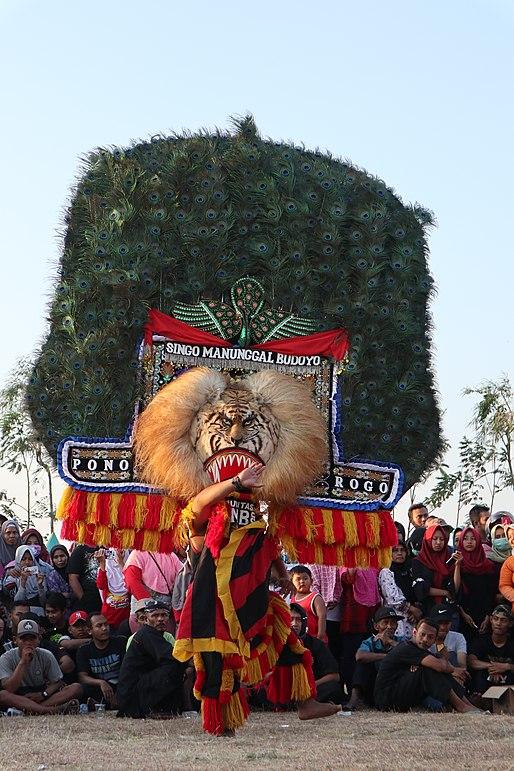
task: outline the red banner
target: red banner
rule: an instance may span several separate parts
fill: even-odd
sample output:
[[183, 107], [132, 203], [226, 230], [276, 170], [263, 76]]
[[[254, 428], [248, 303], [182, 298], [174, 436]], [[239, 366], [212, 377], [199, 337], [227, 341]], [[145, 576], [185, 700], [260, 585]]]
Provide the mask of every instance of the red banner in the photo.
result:
[[[253, 349], [298, 355], [319, 355], [332, 358], [337, 361], [342, 360], [349, 349], [349, 339], [346, 331], [339, 328], [303, 336], [292, 337], [251, 346]], [[231, 343], [210, 333], [191, 326], [162, 312], [152, 308], [149, 312], [148, 321], [145, 326], [145, 343], [151, 344], [153, 334], [160, 335], [173, 341], [180, 342], [229, 348], [233, 347]]]

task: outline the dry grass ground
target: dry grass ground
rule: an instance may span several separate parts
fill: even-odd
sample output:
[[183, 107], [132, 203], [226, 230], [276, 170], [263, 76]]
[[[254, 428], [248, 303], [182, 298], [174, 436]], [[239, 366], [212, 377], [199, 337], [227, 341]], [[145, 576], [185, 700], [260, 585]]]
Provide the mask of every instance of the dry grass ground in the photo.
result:
[[246, 727], [233, 739], [213, 738], [203, 733], [199, 722], [181, 718], [167, 722], [123, 720], [108, 716], [101, 720], [93, 716], [34, 718], [20, 717], [0, 719], [0, 768], [39, 771], [65, 768], [70, 770], [103, 769], [206, 769], [214, 764], [219, 769], [331, 769], [335, 768], [356, 769], [474, 769], [502, 771], [514, 768], [514, 717], [488, 715], [432, 715], [428, 714], [384, 715], [374, 712], [365, 712], [349, 717], [336, 717], [302, 724], [293, 713], [252, 715]]

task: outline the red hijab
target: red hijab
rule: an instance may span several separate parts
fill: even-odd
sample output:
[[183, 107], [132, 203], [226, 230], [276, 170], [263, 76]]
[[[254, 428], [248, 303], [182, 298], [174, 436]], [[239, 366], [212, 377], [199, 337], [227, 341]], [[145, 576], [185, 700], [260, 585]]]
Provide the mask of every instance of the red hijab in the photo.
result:
[[[462, 555], [461, 568], [461, 573], [482, 574], [492, 573], [495, 569], [494, 564], [487, 558], [483, 548], [480, 534], [477, 529], [471, 527], [467, 527], [461, 532], [458, 550]], [[475, 536], [476, 545], [473, 551], [465, 551], [462, 545], [464, 536], [470, 532]]]
[[[444, 581], [447, 577], [453, 573], [454, 565], [445, 563], [451, 555], [451, 551], [448, 547], [448, 536], [444, 530], [440, 525], [434, 525], [426, 529], [423, 540], [421, 549], [416, 559], [433, 572], [433, 581], [432, 586], [436, 588], [441, 588]], [[432, 545], [432, 539], [436, 531], [440, 531], [444, 537], [445, 547], [439, 552], [434, 551]]]

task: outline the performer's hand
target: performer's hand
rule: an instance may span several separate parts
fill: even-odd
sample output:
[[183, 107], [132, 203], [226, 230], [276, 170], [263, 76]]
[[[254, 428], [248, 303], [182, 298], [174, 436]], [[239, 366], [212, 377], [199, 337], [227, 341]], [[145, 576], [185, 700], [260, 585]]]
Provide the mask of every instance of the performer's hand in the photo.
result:
[[261, 487], [260, 480], [261, 475], [264, 469], [264, 465], [257, 466], [252, 466], [244, 469], [238, 475], [240, 481], [243, 486], [248, 488]]
[[292, 582], [289, 578], [283, 578], [276, 580], [276, 582], [279, 588], [279, 594], [285, 598], [289, 596], [294, 594], [296, 590]]

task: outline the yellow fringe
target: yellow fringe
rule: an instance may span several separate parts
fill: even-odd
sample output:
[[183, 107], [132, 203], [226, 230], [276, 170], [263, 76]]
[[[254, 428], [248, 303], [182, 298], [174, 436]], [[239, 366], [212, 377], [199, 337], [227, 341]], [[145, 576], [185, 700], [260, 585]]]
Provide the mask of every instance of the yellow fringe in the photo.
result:
[[173, 650], [173, 657], [180, 661], [187, 662], [195, 653], [210, 652], [216, 652], [223, 655], [228, 654], [238, 654], [239, 651], [236, 645], [230, 641], [225, 641], [212, 637], [210, 638], [201, 638], [191, 639], [183, 638], [176, 641]]
[[343, 511], [343, 517], [346, 539], [345, 546], [348, 548], [355, 547], [359, 545], [358, 531], [354, 512], [350, 511]]
[[143, 524], [146, 513], [147, 501], [146, 495], [136, 494], [135, 508], [134, 519], [134, 529], [139, 530], [143, 528]]
[[85, 522], [81, 521], [80, 520], [77, 524], [77, 543], [85, 543], [86, 531], [86, 526]]
[[134, 530], [130, 529], [123, 529], [118, 531], [118, 535], [120, 539], [121, 548], [126, 549], [132, 548], [134, 544], [134, 540], [135, 534]]
[[224, 669], [222, 672], [221, 682], [221, 686], [220, 691], [228, 691], [232, 692], [234, 684], [234, 671], [231, 669]]
[[60, 499], [56, 512], [56, 518], [60, 520], [65, 519], [68, 512], [68, 508], [73, 498], [75, 490], [71, 487], [67, 485]]
[[370, 561], [370, 551], [364, 547], [359, 546], [354, 549], [355, 561], [358, 566], [362, 568], [369, 567]]
[[379, 564], [381, 568], [389, 568], [392, 560], [392, 547], [385, 547], [378, 549], [378, 558]]
[[323, 549], [321, 544], [319, 543], [315, 543], [314, 546], [314, 554], [315, 558], [314, 560], [315, 564], [323, 564], [324, 559], [323, 554]]
[[143, 539], [143, 551], [153, 552], [157, 552], [158, 550], [160, 540], [160, 536], [158, 531], [145, 531]]
[[109, 515], [109, 520], [112, 528], [117, 529], [118, 523], [118, 511], [122, 496], [122, 494], [118, 493], [112, 493], [110, 498]]
[[335, 537], [333, 529], [333, 518], [338, 515], [338, 512], [332, 512], [332, 511], [323, 509], [322, 512], [324, 531], [324, 542], [329, 545], [335, 543]]
[[282, 547], [287, 553], [291, 560], [291, 561], [296, 562], [298, 559], [298, 553], [296, 547], [296, 541], [293, 537], [284, 535], [281, 538]]
[[85, 522], [88, 524], [96, 524], [96, 510], [98, 498], [99, 493], [87, 493]]
[[291, 701], [301, 702], [313, 697], [312, 694], [307, 674], [304, 665], [299, 663], [291, 666], [292, 675]]
[[306, 529], [306, 540], [310, 543], [317, 538], [317, 527], [314, 521], [314, 517], [312, 509], [308, 508], [302, 508], [301, 511], [304, 518], [304, 522]]
[[346, 551], [344, 547], [340, 545], [339, 544], [336, 548], [336, 561], [338, 566], [342, 566], [344, 564], [345, 556], [345, 551]]
[[94, 533], [94, 540], [96, 544], [104, 546], [109, 546], [111, 542], [111, 533], [110, 529], [106, 526], [98, 524], [95, 528]]
[[244, 682], [250, 685], [252, 685], [259, 682], [263, 679], [263, 675], [259, 660], [259, 658], [252, 658], [248, 660], [247, 659], [243, 677]]
[[368, 547], [376, 548], [380, 546], [380, 521], [378, 515], [374, 513], [366, 514], [365, 515], [367, 518], [368, 522], [371, 526], [369, 529], [371, 530], [372, 534], [371, 538], [368, 541]]
[[174, 511], [175, 513], [176, 503], [171, 498], [164, 497], [161, 505], [159, 526], [158, 528], [160, 532], [171, 529], [173, 521]]
[[238, 728], [244, 725], [246, 719], [243, 710], [240, 697], [239, 692], [235, 692], [227, 704], [222, 705], [223, 724], [226, 729], [233, 730]]

